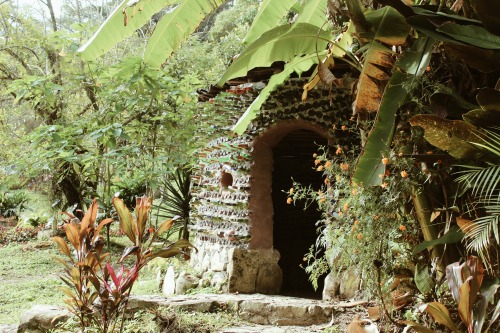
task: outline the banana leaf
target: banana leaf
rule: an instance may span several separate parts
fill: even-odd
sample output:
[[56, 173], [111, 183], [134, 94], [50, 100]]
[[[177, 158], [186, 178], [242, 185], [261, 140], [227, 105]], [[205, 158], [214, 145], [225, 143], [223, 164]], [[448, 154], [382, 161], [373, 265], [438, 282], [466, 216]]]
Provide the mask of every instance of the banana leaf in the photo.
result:
[[396, 65], [399, 69], [393, 74], [385, 90], [380, 103], [380, 108], [373, 128], [370, 132], [366, 144], [358, 162], [353, 178], [356, 183], [365, 186], [376, 186], [382, 184], [382, 179], [380, 175], [383, 175], [385, 170], [381, 159], [388, 154], [393, 135], [396, 115], [397, 111], [401, 105], [405, 103], [409, 92], [411, 88], [411, 84], [415, 78], [423, 73], [429, 62], [434, 40], [428, 37], [424, 37], [415, 42], [410, 51], [405, 53]]
[[[285, 67], [283, 71], [272, 76], [266, 86], [259, 95], [247, 109], [243, 115], [232, 129], [235, 132], [241, 135], [246, 129], [250, 123], [256, 116], [262, 105], [266, 101], [270, 94], [285, 82], [290, 76], [294, 72], [300, 75], [305, 71], [309, 70], [313, 65], [318, 63], [318, 56], [315, 52], [311, 54], [297, 57], [284, 66]], [[320, 57], [325, 55], [326, 51], [319, 54]]]
[[222, 86], [230, 79], [239, 77], [243, 77], [252, 69], [258, 67], [268, 67], [273, 63], [277, 61], [289, 61], [297, 56], [315, 54], [316, 50], [324, 50], [330, 38], [332, 37], [330, 32], [321, 30], [320, 27], [306, 23], [298, 23], [292, 25], [286, 24], [273, 29], [265, 33], [242, 52], [228, 68], [223, 76], [220, 80], [217, 85]]

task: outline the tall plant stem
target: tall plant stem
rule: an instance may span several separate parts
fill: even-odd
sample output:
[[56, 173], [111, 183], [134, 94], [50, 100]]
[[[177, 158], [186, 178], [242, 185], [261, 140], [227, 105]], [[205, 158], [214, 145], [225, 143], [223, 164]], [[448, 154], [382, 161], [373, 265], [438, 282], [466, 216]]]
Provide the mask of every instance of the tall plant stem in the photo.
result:
[[[428, 200], [427, 196], [423, 193], [422, 189], [414, 185], [412, 188], [412, 199], [415, 210], [417, 221], [418, 221], [424, 237], [424, 241], [429, 241], [433, 240], [437, 238], [438, 234], [436, 227], [431, 222], [431, 207]], [[431, 255], [431, 259], [438, 259], [439, 266], [438, 270], [442, 275], [444, 271], [442, 263], [443, 251], [442, 246], [438, 245], [433, 247], [429, 247], [428, 249]]]

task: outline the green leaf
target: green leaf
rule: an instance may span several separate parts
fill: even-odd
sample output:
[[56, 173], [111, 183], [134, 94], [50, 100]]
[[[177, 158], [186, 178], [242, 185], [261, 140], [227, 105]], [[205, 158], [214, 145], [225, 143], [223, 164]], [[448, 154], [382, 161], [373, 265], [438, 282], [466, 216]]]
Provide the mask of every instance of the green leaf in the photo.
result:
[[491, 127], [489, 126], [494, 126], [500, 118], [500, 109], [496, 110], [475, 109], [468, 112], [461, 117], [468, 123], [478, 127], [486, 129]]
[[411, 27], [418, 31], [423, 33], [428, 36], [436, 40], [449, 43], [456, 44], [465, 44], [459, 41], [458, 41], [446, 34], [438, 32], [435, 25], [429, 19], [424, 16], [415, 15], [407, 18], [406, 21]]
[[195, 30], [206, 16], [225, 2], [225, 0], [186, 0], [178, 1], [177, 7], [172, 11], [163, 16], [156, 26], [153, 34], [150, 38], [146, 47], [144, 55], [144, 62], [155, 68], [159, 68], [172, 53], [178, 49], [182, 42], [186, 40]]
[[249, 44], [253, 42], [257, 39], [264, 33], [276, 27], [282, 18], [287, 14], [290, 9], [296, 2], [296, 0], [282, 0], [278, 1], [272, 0], [264, 0], [261, 4], [258, 12], [252, 23], [252, 24], [248, 32], [243, 41], [244, 44]]
[[197, 249], [187, 240], [182, 239], [170, 245], [169, 246], [158, 251], [153, 254], [153, 257], [169, 258], [179, 254], [182, 253], [184, 248], [193, 248]]
[[[167, 6], [178, 3], [178, 1], [170, 0], [152, 0], [148, 1], [144, 0], [135, 1], [133, 6], [126, 6], [131, 0], [123, 0], [113, 11], [103, 24], [99, 28], [93, 36], [82, 46], [78, 49], [83, 59], [89, 60], [93, 60], [107, 52], [118, 43], [133, 34], [146, 23], [149, 21], [152, 16]], [[127, 24], [125, 24], [125, 16], [127, 19]]]
[[[266, 87], [261, 92], [259, 95], [247, 109], [243, 115], [232, 129], [232, 130], [241, 135], [246, 129], [250, 123], [256, 116], [262, 105], [266, 101], [270, 94], [285, 82], [290, 76], [294, 72], [298, 73], [299, 75], [311, 68], [311, 66], [318, 63], [318, 57], [315, 53], [304, 56], [297, 57], [284, 66], [285, 67], [283, 71], [271, 77]], [[327, 51], [323, 51], [320, 56], [320, 57], [325, 55]]]
[[422, 294], [427, 294], [433, 289], [435, 284], [433, 279], [432, 278], [429, 273], [429, 269], [427, 265], [423, 265], [419, 263], [416, 265], [415, 272], [414, 280], [415, 282], [417, 287]]
[[424, 136], [427, 141], [434, 146], [447, 152], [454, 157], [460, 159], [473, 159], [481, 157], [484, 153], [478, 147], [470, 142], [477, 142], [482, 136], [475, 126], [459, 120], [448, 120], [436, 115], [425, 115], [421, 114], [413, 117], [409, 121], [412, 126], [417, 126], [422, 127], [425, 131]]
[[[404, 103], [411, 88], [411, 84], [415, 77], [423, 74], [429, 62], [434, 42], [432, 38], [424, 37], [415, 42], [410, 50], [405, 53], [395, 65], [401, 69], [396, 71], [390, 79], [388, 84], [385, 88], [380, 105], [374, 127], [369, 134], [368, 139], [357, 165], [353, 178], [354, 181], [365, 186], [376, 186], [382, 184], [382, 178], [379, 176], [385, 174], [385, 167], [380, 160], [385, 156], [388, 156], [388, 153], [392, 139], [394, 128], [396, 113], [400, 106]], [[359, 92], [356, 98], [369, 98], [368, 96], [362, 97]], [[406, 71], [408, 73], [403, 73], [401, 70]]]
[[[411, 28], [406, 22], [405, 18], [395, 9], [389, 6], [384, 7], [374, 11], [368, 11], [365, 15], [367, 21], [374, 26], [375, 32], [373, 36], [369, 36], [374, 40], [391, 45], [401, 45], [405, 43]], [[362, 37], [366, 37], [363, 33]]]
[[442, 244], [452, 244], [456, 243], [461, 242], [465, 235], [459, 228], [458, 226], [452, 226], [448, 231], [448, 232], [441, 237], [437, 239], [422, 242], [415, 247], [413, 251], [414, 255], [422, 251], [427, 248]]
[[277, 61], [289, 61], [296, 56], [314, 54], [316, 49], [321, 50], [325, 49], [328, 41], [331, 37], [331, 33], [322, 30], [317, 26], [306, 23], [298, 23], [291, 25], [287, 24], [273, 29], [265, 33], [242, 52], [229, 67], [217, 85], [221, 86], [230, 79], [244, 76], [252, 69], [256, 67], [268, 67], [273, 63]]
[[500, 49], [500, 36], [495, 35], [491, 33], [482, 27], [471, 25], [466, 25], [466, 26], [451, 22], [447, 22], [439, 26], [437, 29], [438, 32], [444, 33], [453, 38], [459, 41], [475, 46], [482, 48], [489, 49]]
[[305, 2], [299, 13], [296, 23], [310, 23], [314, 25], [320, 26], [327, 21], [325, 13], [327, 5], [327, 0], [310, 0]]

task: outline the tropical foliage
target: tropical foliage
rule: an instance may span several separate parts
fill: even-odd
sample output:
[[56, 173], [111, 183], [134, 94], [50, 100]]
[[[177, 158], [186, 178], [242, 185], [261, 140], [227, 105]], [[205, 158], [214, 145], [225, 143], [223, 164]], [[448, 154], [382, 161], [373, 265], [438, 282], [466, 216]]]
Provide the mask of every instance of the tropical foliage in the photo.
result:
[[[121, 199], [115, 197], [112, 201], [119, 219], [120, 228], [133, 244], [125, 248], [121, 257], [114, 265], [108, 254], [103, 252], [105, 242], [100, 234], [104, 226], [113, 222], [114, 218], [108, 218], [101, 221], [96, 226], [98, 211], [98, 205], [96, 199], [80, 222], [74, 215], [68, 214], [69, 218], [64, 227], [71, 249], [64, 239], [58, 236], [51, 238], [57, 245], [61, 253], [66, 256], [66, 260], [56, 259], [65, 267], [64, 274], [61, 278], [66, 285], [60, 288], [67, 297], [66, 302], [70, 311], [78, 318], [82, 331], [91, 324], [98, 328], [98, 332], [122, 332], [124, 316], [132, 287], [137, 280], [141, 269], [151, 260], [158, 257], [169, 258], [182, 253], [184, 249], [191, 246], [187, 240], [181, 240], [160, 249], [152, 249], [152, 243], [164, 232], [168, 231], [174, 223], [173, 219], [162, 222], [156, 229], [148, 226], [148, 216], [151, 206], [152, 199], [145, 197], [138, 198], [135, 210], [135, 219], [131, 214]], [[129, 268], [125, 266], [125, 261], [129, 256], [135, 256]]]

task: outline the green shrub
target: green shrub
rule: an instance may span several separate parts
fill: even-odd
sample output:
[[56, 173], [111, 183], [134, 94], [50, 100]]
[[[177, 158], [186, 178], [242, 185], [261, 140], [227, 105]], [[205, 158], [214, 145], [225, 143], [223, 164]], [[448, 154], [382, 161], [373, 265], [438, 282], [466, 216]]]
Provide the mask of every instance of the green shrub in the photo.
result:
[[23, 211], [26, 207], [27, 197], [25, 191], [12, 191], [0, 190], [0, 215], [7, 217], [17, 217], [21, 211]]

